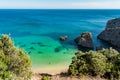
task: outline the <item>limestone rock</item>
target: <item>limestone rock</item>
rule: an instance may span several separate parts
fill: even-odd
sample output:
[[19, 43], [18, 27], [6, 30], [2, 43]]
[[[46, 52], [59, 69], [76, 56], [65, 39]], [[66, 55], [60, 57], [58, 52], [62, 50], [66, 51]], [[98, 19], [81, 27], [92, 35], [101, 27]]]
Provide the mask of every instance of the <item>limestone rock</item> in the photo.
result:
[[118, 18], [110, 20], [107, 22], [106, 29], [98, 35], [98, 38], [109, 43], [113, 46], [120, 49], [120, 18]]
[[93, 49], [94, 47], [94, 46], [91, 33], [89, 32], [85, 32], [80, 35], [82, 36], [77, 37], [75, 40], [75, 41], [77, 44], [77, 45], [82, 47], [87, 48]]
[[63, 41], [67, 40], [68, 36], [62, 36], [61, 35], [60, 40]]

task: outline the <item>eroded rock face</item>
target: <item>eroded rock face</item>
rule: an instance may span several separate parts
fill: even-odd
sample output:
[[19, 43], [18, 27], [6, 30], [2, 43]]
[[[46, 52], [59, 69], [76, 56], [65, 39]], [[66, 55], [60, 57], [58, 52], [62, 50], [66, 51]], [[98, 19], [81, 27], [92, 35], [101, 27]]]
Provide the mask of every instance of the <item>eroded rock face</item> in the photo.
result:
[[91, 33], [89, 32], [85, 32], [80, 35], [82, 36], [77, 37], [75, 40], [75, 41], [77, 44], [77, 45], [82, 47], [87, 48], [93, 49], [94, 47]]
[[120, 18], [116, 18], [116, 19], [109, 20], [107, 23], [106, 28], [103, 32], [98, 35], [98, 38], [111, 44], [111, 45], [120, 49]]
[[116, 18], [116, 19], [109, 20], [107, 23], [106, 28], [107, 29], [111, 28], [110, 29], [120, 28], [120, 18]]

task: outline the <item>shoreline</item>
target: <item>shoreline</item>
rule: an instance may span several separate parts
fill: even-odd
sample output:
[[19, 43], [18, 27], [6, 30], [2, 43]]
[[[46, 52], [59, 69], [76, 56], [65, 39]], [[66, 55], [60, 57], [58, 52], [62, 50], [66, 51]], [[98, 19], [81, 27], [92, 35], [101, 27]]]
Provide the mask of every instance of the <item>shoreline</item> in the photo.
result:
[[31, 69], [33, 70], [33, 74], [39, 74], [37, 73], [41, 74], [45, 74], [56, 75], [64, 72], [68, 72], [67, 71], [69, 67], [67, 66], [68, 67], [64, 66], [60, 67], [62, 66], [57, 67], [55, 66], [53, 67], [48, 67], [35, 69]]
[[43, 73], [34, 73], [32, 77], [32, 80], [41, 80], [43, 76], [47, 76], [52, 80], [108, 80], [108, 79], [97, 77], [90, 76], [76, 77], [72, 77], [67, 74], [66, 73], [53, 75], [49, 74], [45, 73], [47, 74]]
[[[53, 67], [49, 67], [45, 68], [44, 66], [44, 68], [40, 68], [32, 70], [33, 72], [32, 80], [41, 80], [41, 79], [44, 75], [48, 75], [48, 76], [53, 78], [53, 80], [57, 80], [56, 79], [59, 80], [61, 80], [60, 74], [62, 73], [66, 73], [68, 69], [68, 67], [64, 66], [60, 67], [62, 66], [57, 67], [55, 66]], [[66, 76], [65, 79], [63, 80], [66, 80]], [[69, 80], [70, 80], [70, 79], [69, 78]], [[58, 79], [57, 79], [57, 78], [58, 78]]]

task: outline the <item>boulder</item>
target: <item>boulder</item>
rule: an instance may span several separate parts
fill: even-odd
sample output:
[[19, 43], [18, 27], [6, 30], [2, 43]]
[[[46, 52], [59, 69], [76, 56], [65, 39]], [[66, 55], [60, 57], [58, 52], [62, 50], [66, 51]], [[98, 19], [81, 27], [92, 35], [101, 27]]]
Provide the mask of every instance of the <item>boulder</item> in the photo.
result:
[[68, 36], [62, 36], [59, 38], [62, 42], [63, 41], [67, 40]]
[[112, 44], [112, 46], [117, 48], [120, 49], [120, 18], [116, 18], [116, 19], [109, 20], [107, 23], [105, 30], [101, 32], [98, 36], [98, 38], [102, 40], [108, 42], [106, 43], [110, 43], [111, 46]]
[[83, 33], [78, 37], [74, 40], [77, 44], [79, 46], [85, 48], [93, 49], [94, 47], [94, 46], [91, 33], [89, 32], [85, 32]]

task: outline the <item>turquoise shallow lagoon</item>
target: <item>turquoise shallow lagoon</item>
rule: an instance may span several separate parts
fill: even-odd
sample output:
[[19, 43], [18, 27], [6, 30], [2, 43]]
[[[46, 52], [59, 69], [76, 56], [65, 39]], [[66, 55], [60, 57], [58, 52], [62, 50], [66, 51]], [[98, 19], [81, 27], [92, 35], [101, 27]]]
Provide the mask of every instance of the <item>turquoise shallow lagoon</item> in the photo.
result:
[[[8, 9], [4, 10], [5, 9], [1, 10], [0, 11], [0, 33], [3, 34], [11, 34], [11, 36], [15, 42], [15, 45], [25, 50], [26, 50], [32, 61], [34, 71], [42, 71], [50, 69], [52, 70], [60, 68], [63, 69], [67, 68], [71, 61], [71, 59], [74, 55], [75, 52], [78, 51], [77, 47], [74, 42], [74, 39], [79, 36], [82, 32], [89, 31], [93, 34], [93, 38], [95, 45], [95, 46], [100, 45], [104, 47], [108, 47], [108, 45], [102, 42], [96, 38], [99, 33], [103, 30], [104, 30], [106, 23], [109, 19], [115, 18], [120, 16], [120, 10], [19, 10], [6, 10]], [[64, 42], [60, 42], [59, 39], [60, 36], [64, 36], [62, 35], [66, 35], [68, 36], [68, 40]]]
[[[16, 38], [15, 39], [16, 45], [18, 45], [18, 47], [21, 47], [27, 51], [27, 52], [30, 56], [32, 60], [33, 66], [33, 70], [38, 71], [42, 69], [42, 70], [45, 69], [53, 69], [55, 68], [56, 70], [57, 66], [59, 68], [63, 68], [61, 69], [67, 68], [71, 61], [71, 59], [74, 55], [74, 54], [77, 50], [78, 49], [73, 46], [64, 45], [64, 43], [61, 44], [58, 39], [58, 41], [57, 41], [48, 37], [42, 36], [41, 37], [35, 36], [26, 36], [28, 37]], [[23, 41], [25, 42], [22, 42]]]

